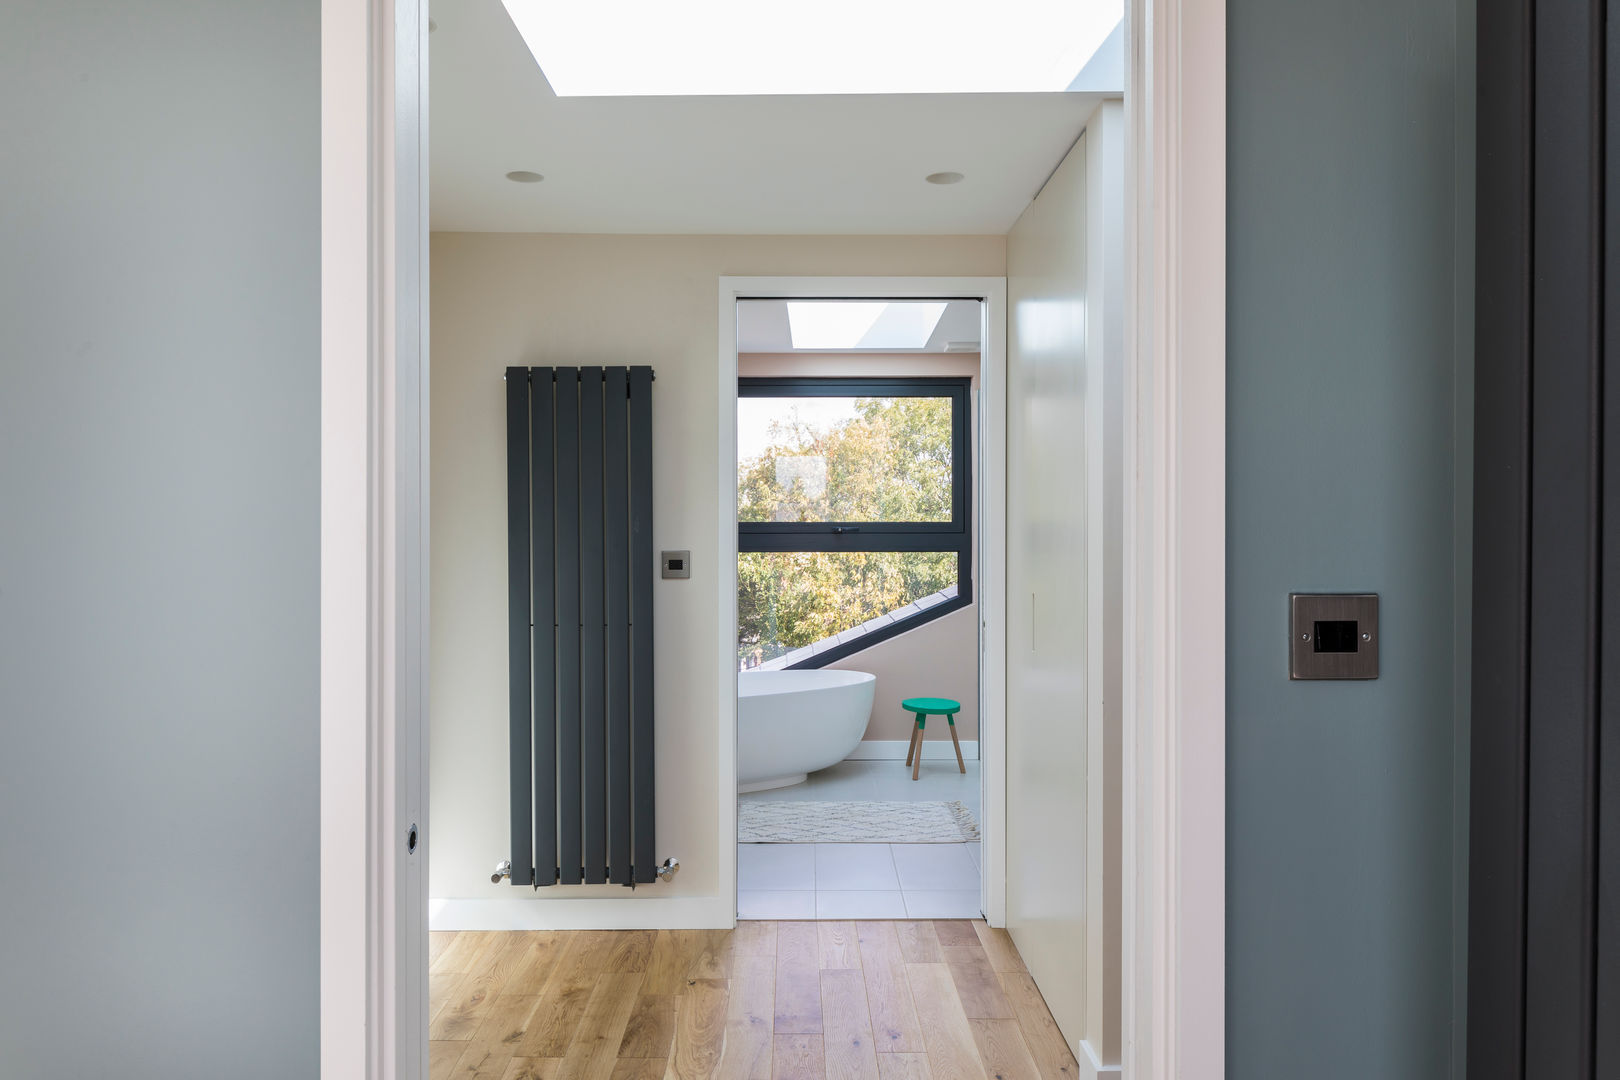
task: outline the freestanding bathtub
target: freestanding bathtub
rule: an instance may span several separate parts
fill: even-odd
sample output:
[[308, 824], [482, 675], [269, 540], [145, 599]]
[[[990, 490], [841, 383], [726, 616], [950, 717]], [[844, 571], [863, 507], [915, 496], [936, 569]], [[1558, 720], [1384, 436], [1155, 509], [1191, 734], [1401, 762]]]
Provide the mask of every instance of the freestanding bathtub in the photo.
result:
[[739, 793], [787, 786], [805, 781], [808, 773], [831, 766], [847, 757], [861, 742], [869, 721], [874, 698], [875, 675], [863, 672], [823, 669], [813, 670], [747, 671], [738, 674], [737, 727], [737, 764]]

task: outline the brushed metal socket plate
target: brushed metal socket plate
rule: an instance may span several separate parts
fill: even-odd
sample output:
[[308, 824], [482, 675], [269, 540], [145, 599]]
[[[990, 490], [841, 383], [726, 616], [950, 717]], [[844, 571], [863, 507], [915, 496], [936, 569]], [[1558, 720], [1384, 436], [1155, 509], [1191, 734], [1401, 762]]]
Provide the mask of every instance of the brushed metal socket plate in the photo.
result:
[[1290, 594], [1290, 679], [1295, 680], [1375, 680], [1379, 673], [1379, 598], [1377, 594], [1296, 594]]
[[661, 578], [666, 580], [671, 579], [690, 579], [691, 555], [689, 549], [679, 551], [661, 551]]

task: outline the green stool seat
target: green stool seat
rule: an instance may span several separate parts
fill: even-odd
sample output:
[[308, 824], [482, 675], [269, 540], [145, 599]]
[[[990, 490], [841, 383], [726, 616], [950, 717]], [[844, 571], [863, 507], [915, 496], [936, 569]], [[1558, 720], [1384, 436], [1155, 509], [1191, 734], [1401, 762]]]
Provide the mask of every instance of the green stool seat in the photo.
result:
[[920, 697], [903, 700], [901, 705], [904, 710], [916, 714], [917, 719], [908, 749], [906, 764], [913, 767], [913, 780], [919, 779], [923, 737], [928, 716], [943, 716], [947, 720], [960, 771], [965, 775], [965, 766], [954, 724], [954, 715], [961, 710], [961, 703], [949, 698]]

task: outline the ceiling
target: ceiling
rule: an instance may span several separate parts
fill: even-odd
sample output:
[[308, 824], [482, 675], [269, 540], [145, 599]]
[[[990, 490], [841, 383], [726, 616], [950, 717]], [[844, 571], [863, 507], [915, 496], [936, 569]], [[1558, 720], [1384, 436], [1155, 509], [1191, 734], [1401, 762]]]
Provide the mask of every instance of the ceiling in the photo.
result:
[[[830, 352], [848, 354], [855, 350], [795, 350], [790, 333], [786, 300], [740, 300], [737, 305], [737, 351], [744, 354], [779, 354], [793, 352]], [[973, 349], [960, 348], [952, 351], [975, 351], [978, 347], [982, 319], [980, 302], [976, 300], [955, 300], [948, 303], [926, 346], [920, 349], [885, 348], [879, 351], [885, 354], [916, 353], [946, 353], [948, 343], [972, 343]]]
[[[432, 228], [439, 231], [733, 234], [1003, 234], [1011, 227], [1075, 140], [1102, 93], [747, 97], [556, 97], [499, 0], [435, 4], [430, 63]], [[945, 170], [965, 174], [965, 181], [945, 187], [924, 182], [924, 176]], [[543, 174], [543, 183], [513, 183], [504, 175], [519, 169]]]

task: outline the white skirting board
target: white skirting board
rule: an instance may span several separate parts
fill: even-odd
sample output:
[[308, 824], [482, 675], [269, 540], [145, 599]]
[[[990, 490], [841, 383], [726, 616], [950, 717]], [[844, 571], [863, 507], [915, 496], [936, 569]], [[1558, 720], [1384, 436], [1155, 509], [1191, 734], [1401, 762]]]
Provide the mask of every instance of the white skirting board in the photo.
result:
[[1081, 1080], [1117, 1080], [1122, 1074], [1122, 1066], [1118, 1064], [1106, 1065], [1101, 1064], [1089, 1041], [1081, 1039], [1079, 1046], [1078, 1063], [1080, 1067]]
[[441, 898], [428, 900], [430, 931], [625, 930], [630, 929], [727, 929], [735, 925], [735, 904], [731, 897], [662, 897], [649, 894], [660, 886], [650, 883], [636, 889], [640, 896], [591, 899], [541, 896], [524, 887], [513, 887], [514, 896], [507, 898]]
[[[868, 740], [862, 742], [845, 760], [897, 760], [904, 761], [907, 755], [908, 743], [903, 740]], [[948, 734], [939, 735], [929, 732], [923, 744], [923, 760], [955, 760], [955, 753]], [[979, 760], [979, 741], [963, 739], [960, 744], [964, 760]]]

